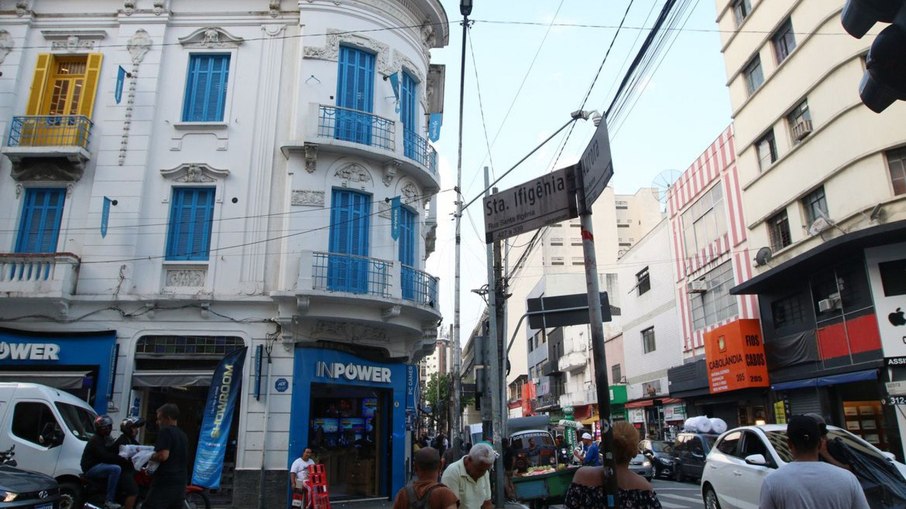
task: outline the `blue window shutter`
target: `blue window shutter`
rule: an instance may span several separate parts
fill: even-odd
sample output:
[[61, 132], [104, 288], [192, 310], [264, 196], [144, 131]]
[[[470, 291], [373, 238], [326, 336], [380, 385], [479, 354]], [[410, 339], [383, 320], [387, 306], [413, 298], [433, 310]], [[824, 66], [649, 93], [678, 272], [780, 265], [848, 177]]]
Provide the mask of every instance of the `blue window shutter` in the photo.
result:
[[230, 55], [216, 54], [199, 54], [190, 56], [182, 121], [223, 121], [229, 70]]
[[203, 188], [187, 188], [174, 188], [172, 198], [166, 252], [166, 260], [175, 260], [203, 261], [209, 259], [210, 241], [212, 227], [215, 189], [207, 187]]
[[329, 256], [328, 269], [328, 289], [336, 291], [347, 291], [359, 293], [367, 293], [368, 273], [368, 260], [341, 255], [350, 255], [367, 257], [369, 253], [370, 203], [371, 195], [349, 190], [335, 189], [332, 194], [329, 246], [330, 254], [338, 256]]
[[416, 257], [417, 219], [417, 214], [407, 207], [402, 207], [400, 213], [399, 259], [401, 266], [401, 289], [403, 298], [411, 300], [415, 298], [416, 277], [415, 268]]
[[56, 251], [60, 230], [65, 199], [65, 189], [57, 188], [28, 188], [26, 190], [19, 230], [17, 236], [15, 251], [19, 253], [52, 253]]
[[414, 158], [416, 151], [416, 140], [415, 136], [418, 135], [418, 129], [416, 121], [417, 89], [417, 82], [410, 74], [403, 72], [400, 97], [400, 113], [404, 131], [404, 148], [406, 157]]
[[365, 51], [346, 46], [341, 46], [338, 65], [338, 74], [336, 99], [338, 107], [345, 108], [352, 111], [341, 110], [337, 112], [335, 138], [371, 145], [371, 117], [360, 112], [371, 113], [373, 109], [373, 97], [375, 56]]

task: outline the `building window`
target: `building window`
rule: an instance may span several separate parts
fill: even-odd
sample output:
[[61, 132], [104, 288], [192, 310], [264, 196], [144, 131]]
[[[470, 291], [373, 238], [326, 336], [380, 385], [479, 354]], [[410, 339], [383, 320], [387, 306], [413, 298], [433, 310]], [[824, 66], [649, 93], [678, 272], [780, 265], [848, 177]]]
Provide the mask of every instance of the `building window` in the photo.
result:
[[812, 132], [812, 123], [807, 100], [802, 100], [787, 116], [787, 120], [793, 139], [794, 144], [798, 143]]
[[563, 257], [551, 257], [551, 265], [563, 265], [565, 264], [564, 259]]
[[533, 337], [529, 337], [527, 342], [527, 346], [528, 352], [532, 352], [534, 348], [534, 339]]
[[772, 217], [766, 222], [769, 229], [769, 235], [772, 249], [776, 252], [791, 244], [791, 237], [787, 213], [785, 209], [779, 213]]
[[332, 291], [344, 291], [356, 293], [366, 293], [368, 288], [369, 258], [369, 238], [371, 202], [370, 195], [346, 189], [336, 189], [332, 191], [331, 212], [331, 219], [329, 235], [329, 250], [331, 254], [328, 261], [328, 289]]
[[733, 0], [732, 5], [734, 15], [737, 27], [741, 25], [749, 15], [751, 11], [751, 7], [750, 0]]
[[38, 55], [31, 91], [26, 110], [27, 115], [81, 115], [91, 118], [102, 58], [102, 54], [98, 53], [81, 56], [67, 56], [44, 53]]
[[722, 186], [718, 184], [714, 186], [682, 214], [682, 221], [684, 232], [685, 253], [687, 257], [693, 256], [705, 248], [710, 243], [718, 239], [727, 232], [727, 225], [723, 205]]
[[563, 239], [561, 238], [551, 238], [550, 245], [553, 246], [562, 246], [563, 244]]
[[584, 266], [585, 264], [584, 257], [573, 257], [571, 263], [575, 266]]
[[761, 138], [756, 142], [756, 149], [759, 162], [759, 167], [761, 171], [764, 171], [774, 163], [778, 159], [776, 141], [774, 135], [773, 130], [770, 130]]
[[799, 294], [793, 296], [784, 298], [773, 302], [771, 306], [773, 325], [775, 329], [800, 323], [804, 320], [804, 316]]
[[417, 279], [416, 266], [417, 243], [418, 235], [417, 233], [418, 217], [417, 213], [405, 206], [401, 206], [400, 211], [399, 228], [400, 232], [399, 237], [399, 258], [401, 265], [401, 290], [402, 298], [412, 300], [416, 299]]
[[759, 55], [756, 55], [745, 67], [743, 70], [743, 75], [745, 79], [747, 93], [751, 95], [760, 87], [764, 80], [762, 68]]
[[647, 354], [656, 350], [655, 338], [654, 327], [649, 327], [641, 332], [643, 347], [643, 353]]
[[230, 54], [196, 54], [190, 56], [182, 118], [183, 122], [223, 122], [230, 61]]
[[46, 447], [41, 436], [45, 429], [62, 429], [56, 419], [49, 406], [41, 402], [19, 402], [15, 404], [11, 428], [12, 434], [19, 438], [26, 440], [42, 447]]
[[807, 225], [811, 225], [818, 217], [828, 218], [828, 211], [825, 194], [823, 186], [810, 193], [802, 199], [802, 204], [805, 211], [805, 216]]
[[168, 231], [166, 254], [166, 260], [201, 261], [208, 260], [213, 217], [215, 188], [209, 187], [179, 187], [173, 189]]
[[610, 383], [613, 384], [619, 383], [622, 379], [621, 368], [621, 364], [616, 364], [611, 367], [611, 378]]
[[649, 270], [650, 268], [646, 267], [636, 274], [637, 283], [636, 286], [638, 290], [638, 295], [641, 295], [645, 293], [650, 290], [651, 286]]
[[796, 43], [792, 27], [791, 20], [787, 19], [779, 28], [771, 38], [778, 64], [784, 61], [788, 56], [796, 47]]
[[572, 238], [571, 241], [571, 245], [574, 246], [582, 246], [582, 239], [580, 238]]
[[894, 192], [895, 195], [906, 194], [906, 147], [886, 152], [889, 170]]
[[338, 107], [343, 108], [337, 110], [335, 135], [337, 139], [370, 145], [372, 133], [370, 113], [373, 109], [373, 96], [375, 61], [375, 55], [359, 49], [341, 45], [338, 63], [338, 76], [336, 102]]
[[65, 188], [26, 188], [22, 212], [15, 247], [15, 253], [51, 253], [56, 252], [65, 198]]
[[738, 312], [736, 297], [730, 294], [730, 290], [734, 285], [732, 263], [728, 261], [724, 263], [707, 273], [703, 279], [706, 291], [698, 293], [690, 293], [690, 301], [694, 328], [701, 329], [716, 324], [723, 320], [736, 316]]
[[418, 125], [416, 121], [417, 115], [417, 91], [418, 83], [408, 72], [403, 72], [400, 87], [400, 117], [403, 125], [404, 133], [404, 150], [406, 157], [413, 159], [416, 157], [418, 130]]

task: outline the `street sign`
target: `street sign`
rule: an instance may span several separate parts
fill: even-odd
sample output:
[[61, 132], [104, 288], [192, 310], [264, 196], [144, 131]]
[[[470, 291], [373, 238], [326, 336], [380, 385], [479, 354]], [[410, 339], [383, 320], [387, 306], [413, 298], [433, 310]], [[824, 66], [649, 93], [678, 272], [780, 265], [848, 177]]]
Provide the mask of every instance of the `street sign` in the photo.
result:
[[491, 195], [484, 198], [486, 243], [489, 243], [578, 216], [578, 211], [575, 193], [574, 171], [577, 165], [573, 165], [553, 172], [528, 182]]
[[602, 118], [591, 140], [582, 155], [580, 162], [584, 184], [585, 200], [585, 205], [588, 209], [601, 194], [613, 176], [613, 170], [606, 119]]
[[[527, 299], [527, 310], [531, 312], [544, 311], [543, 313], [529, 315], [529, 326], [534, 329], [589, 324], [588, 297], [584, 294], [575, 294]], [[602, 322], [608, 322], [612, 320], [607, 292], [600, 292], [600, 297], [602, 312]], [[571, 311], [562, 311], [567, 309]]]
[[886, 389], [889, 395], [906, 395], [906, 381], [895, 381], [891, 382], [885, 382]]

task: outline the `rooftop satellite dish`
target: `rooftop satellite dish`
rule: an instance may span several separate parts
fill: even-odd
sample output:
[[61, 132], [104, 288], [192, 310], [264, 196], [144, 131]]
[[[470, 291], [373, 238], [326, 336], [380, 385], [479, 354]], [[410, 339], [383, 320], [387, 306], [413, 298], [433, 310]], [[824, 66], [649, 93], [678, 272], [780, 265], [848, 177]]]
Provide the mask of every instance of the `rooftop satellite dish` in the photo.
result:
[[653, 180], [652, 187], [656, 190], [658, 199], [663, 210], [666, 206], [668, 192], [682, 173], [676, 169], [671, 169], [660, 172]]
[[773, 255], [771, 248], [767, 247], [761, 247], [757, 252], [755, 258], [756, 266], [762, 266], [768, 263], [772, 259]]

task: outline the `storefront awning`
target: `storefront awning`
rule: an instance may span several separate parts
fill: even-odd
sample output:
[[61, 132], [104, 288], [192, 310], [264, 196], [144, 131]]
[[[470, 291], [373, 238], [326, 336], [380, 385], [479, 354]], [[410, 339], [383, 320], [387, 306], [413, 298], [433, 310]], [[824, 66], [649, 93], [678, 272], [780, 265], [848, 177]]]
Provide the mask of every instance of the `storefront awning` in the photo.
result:
[[132, 377], [132, 384], [133, 388], [176, 387], [209, 387], [213, 376], [213, 371], [186, 372], [162, 371], [142, 371], [140, 372], [135, 372]]
[[591, 417], [584, 419], [580, 421], [583, 425], [591, 425], [599, 421], [601, 417], [597, 414], [593, 414]]
[[8, 382], [35, 383], [61, 389], [82, 389], [85, 385], [83, 380], [91, 374], [87, 371], [21, 371], [15, 372], [0, 372], [0, 382]]
[[640, 400], [626, 403], [623, 408], [638, 408], [650, 406], [654, 405], [654, 400], [650, 399], [645, 400]]
[[833, 385], [863, 381], [876, 380], [878, 372], [875, 368], [870, 370], [866, 370], [827, 376], [778, 383], [771, 386], [772, 390], [777, 391], [819, 387]]

